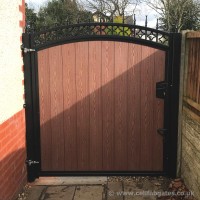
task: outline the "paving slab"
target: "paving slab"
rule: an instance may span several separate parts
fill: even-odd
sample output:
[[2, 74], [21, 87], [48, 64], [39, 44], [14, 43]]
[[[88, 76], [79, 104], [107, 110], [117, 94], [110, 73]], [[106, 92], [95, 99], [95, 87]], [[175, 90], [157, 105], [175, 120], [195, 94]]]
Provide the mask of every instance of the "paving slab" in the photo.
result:
[[18, 200], [156, 200], [156, 194], [152, 192], [167, 191], [170, 180], [166, 178], [160, 177], [101, 177], [44, 177], [31, 184], [26, 185], [27, 190], [24, 190], [23, 195], [19, 195]]
[[102, 200], [104, 196], [104, 187], [102, 186], [77, 186], [76, 188], [75, 197], [74, 195], [74, 200]]
[[123, 192], [123, 187], [121, 186], [123, 186], [122, 182], [108, 182], [108, 184], [107, 188], [108, 186], [107, 190], [108, 188], [107, 193], [107, 199], [110, 200], [123, 200], [123, 195], [118, 194], [121, 192]]
[[48, 186], [57, 185], [84, 185], [89, 184], [87, 185], [93, 184], [97, 185], [98, 184], [106, 184], [107, 182], [107, 177], [90, 177], [86, 176], [88, 177], [42, 177], [36, 180], [32, 185], [50, 185]]
[[147, 179], [143, 179], [143, 180], [132, 182], [128, 182], [124, 181], [124, 189], [125, 193], [124, 194], [125, 200], [156, 200], [156, 195], [152, 192], [158, 191], [159, 189], [152, 181]]
[[144, 200], [144, 198], [142, 196], [136, 195], [136, 192], [141, 192], [143, 191], [142, 188], [143, 185], [141, 185], [135, 182], [128, 182], [124, 181], [124, 199], [127, 200]]
[[41, 200], [72, 200], [75, 192], [75, 186], [51, 186], [46, 189], [45, 193], [41, 198]]
[[46, 188], [46, 186], [33, 186], [35, 187], [30, 187], [28, 191], [28, 195], [27, 193], [28, 197], [28, 200], [39, 200], [42, 195], [43, 191], [44, 192]]

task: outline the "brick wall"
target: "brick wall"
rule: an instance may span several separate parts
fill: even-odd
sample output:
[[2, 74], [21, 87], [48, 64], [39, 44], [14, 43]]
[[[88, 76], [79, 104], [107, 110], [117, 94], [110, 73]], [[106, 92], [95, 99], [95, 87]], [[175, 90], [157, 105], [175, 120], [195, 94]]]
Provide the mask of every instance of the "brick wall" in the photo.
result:
[[0, 51], [0, 95], [1, 93], [0, 102], [0, 200], [11, 200], [16, 199], [16, 197], [26, 183], [27, 179], [27, 175], [25, 162], [26, 156], [25, 133], [25, 113], [23, 107], [24, 100], [23, 98], [24, 94], [23, 77], [23, 62], [20, 47], [23, 38], [21, 37], [25, 23], [25, 0], [19, 0], [12, 1], [8, 0], [1, 0], [0, 7], [0, 42], [1, 46]]
[[0, 125], [0, 200], [9, 200], [14, 198], [23, 187], [26, 182], [26, 170], [25, 161], [26, 157], [25, 142], [25, 125], [24, 110], [17, 113], [9, 119]]

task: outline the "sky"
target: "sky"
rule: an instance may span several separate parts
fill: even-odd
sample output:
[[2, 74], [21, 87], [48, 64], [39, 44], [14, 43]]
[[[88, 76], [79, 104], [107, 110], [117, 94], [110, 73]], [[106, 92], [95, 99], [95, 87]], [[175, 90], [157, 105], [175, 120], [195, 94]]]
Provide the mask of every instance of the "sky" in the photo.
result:
[[[145, 17], [147, 14], [148, 18], [148, 27], [156, 28], [156, 22], [158, 17], [155, 11], [150, 8], [143, 3], [142, 4], [138, 6], [136, 13], [136, 17], [137, 25], [141, 25], [144, 26], [145, 24]], [[40, 7], [44, 5], [45, 3], [49, 1], [50, 0], [26, 0], [26, 2], [30, 7], [36, 9], [34, 10], [38, 11]]]

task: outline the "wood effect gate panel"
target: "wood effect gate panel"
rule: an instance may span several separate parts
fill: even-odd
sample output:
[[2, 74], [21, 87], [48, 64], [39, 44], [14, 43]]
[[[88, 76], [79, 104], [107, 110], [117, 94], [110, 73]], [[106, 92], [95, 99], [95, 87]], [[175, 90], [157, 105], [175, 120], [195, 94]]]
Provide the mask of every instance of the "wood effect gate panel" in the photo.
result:
[[103, 123], [102, 130], [102, 136], [104, 140], [103, 145], [103, 166], [102, 164], [103, 169], [107, 170], [114, 169], [114, 154], [115, 156], [114, 148], [115, 144], [114, 143], [114, 124], [115, 120], [114, 115], [114, 101], [115, 103], [114, 94], [114, 80], [113, 82], [115, 75], [115, 60], [114, 62], [115, 54], [114, 56], [115, 48], [115, 43], [113, 42], [102, 42], [102, 67], [101, 65], [102, 71], [102, 85], [104, 85], [101, 90], [102, 92], [102, 117], [103, 115], [102, 122]]
[[76, 90], [76, 67], [75, 69], [76, 59], [75, 48], [76, 48], [74, 44], [69, 44], [67, 45], [63, 45], [62, 48], [62, 54], [65, 55], [62, 59], [63, 65], [63, 77], [63, 84], [65, 87], [63, 88], [64, 104], [64, 110], [69, 110], [69, 112], [64, 112], [64, 128], [65, 132], [63, 140], [65, 141], [65, 149], [64, 154], [65, 168], [71, 170], [76, 170], [78, 165], [77, 160], [73, 158], [77, 157], [77, 133], [76, 135], [77, 129], [76, 121], [77, 117], [77, 110], [76, 103], [77, 99]]
[[142, 46], [138, 45], [133, 45], [129, 44], [128, 57], [128, 76], [127, 78], [129, 83], [127, 89], [127, 107], [135, 111], [133, 112], [128, 112], [127, 115], [127, 127], [128, 131], [127, 133], [128, 141], [127, 139], [128, 157], [128, 168], [131, 169], [140, 169], [140, 161], [141, 147], [142, 149], [141, 142], [141, 137], [137, 134], [140, 133], [141, 125], [141, 110], [140, 112], [141, 106], [141, 74], [140, 75], [141, 69], [140, 62], [141, 60]]
[[122, 42], [100, 41], [80, 42], [62, 45], [39, 51], [38, 54], [38, 70], [39, 84], [40, 118], [41, 160], [42, 171], [163, 171], [163, 138], [157, 133], [157, 129], [163, 127], [164, 113], [164, 101], [156, 98], [156, 82], [164, 81], [165, 61], [165, 52], [145, 46]]

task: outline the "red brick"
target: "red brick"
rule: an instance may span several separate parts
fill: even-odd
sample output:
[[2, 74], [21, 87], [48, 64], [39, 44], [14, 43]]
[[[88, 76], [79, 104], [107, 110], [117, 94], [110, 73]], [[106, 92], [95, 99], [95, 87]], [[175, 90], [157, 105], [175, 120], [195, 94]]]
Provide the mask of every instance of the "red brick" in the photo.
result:
[[22, 179], [23, 179], [25, 173], [23, 171], [22, 173], [22, 169], [21, 171], [17, 171], [19, 172], [15, 174], [15, 178], [17, 181], [17, 182], [21, 180]]
[[25, 137], [22, 135], [25, 134], [25, 131], [21, 131], [21, 135], [19, 135], [19, 136], [16, 140], [16, 144], [18, 145], [19, 149], [23, 143], [25, 146]]
[[7, 133], [6, 135], [5, 133], [1, 139], [1, 141], [4, 147], [5, 147], [10, 140], [11, 139], [11, 135]]
[[[14, 194], [18, 194], [18, 192], [22, 190], [23, 187], [27, 181], [26, 179], [26, 175], [25, 173], [23, 177], [21, 177], [22, 182], [19, 184], [20, 183], [16, 181], [15, 184], [17, 186], [14, 191]], [[16, 199], [17, 197], [17, 195], [13, 195], [12, 198], [12, 199]]]
[[[6, 182], [11, 182], [10, 176], [12, 172], [12, 169], [11, 171], [9, 166], [7, 169], [3, 168], [2, 172], [4, 169], [4, 171], [1, 175], [1, 181], [5, 183]], [[7, 187], [9, 187], [7, 185], [9, 184], [4, 184], [6, 188]]]
[[[18, 141], [17, 141], [19, 146], [17, 147], [21, 148], [25, 147], [25, 138], [23, 137], [21, 138], [19, 138]], [[25, 133], [25, 132], [24, 131], [24, 133]]]
[[4, 190], [5, 199], [10, 200], [8, 199], [12, 199], [13, 194], [9, 192], [15, 190], [15, 187], [14, 189], [15, 185], [14, 187], [12, 183], [11, 185], [11, 182], [7, 181], [9, 182], [4, 183], [7, 184], [9, 183], [9, 187], [6, 187]]
[[0, 152], [0, 162], [2, 162], [2, 161], [8, 154], [7, 146], [6, 146], [3, 148], [2, 149]]
[[0, 129], [2, 130], [8, 126], [12, 120], [10, 119], [7, 120], [0, 125]]
[[8, 152], [11, 153], [17, 148], [12, 149], [14, 148], [12, 147], [16, 147], [16, 142], [17, 136], [16, 134], [13, 138], [12, 136], [6, 146]]
[[20, 135], [22, 131], [23, 132], [25, 129], [25, 122], [23, 118], [21, 118], [21, 123], [18, 123], [18, 130], [17, 130]]
[[26, 21], [22, 20], [19, 22], [19, 26], [23, 28], [24, 26], [25, 28], [25, 22]]
[[19, 5], [19, 11], [23, 13], [24, 15], [25, 11], [25, 0], [22, 0], [22, 3], [23, 4]]
[[[7, 156], [3, 161], [3, 163], [2, 167], [5, 171], [11, 167], [11, 164], [13, 160], [15, 157], [14, 153], [12, 156], [11, 154], [8, 158]], [[3, 174], [3, 173], [2, 172], [2, 174]]]
[[22, 14], [22, 20], [21, 20], [19, 25], [21, 26], [19, 27], [23, 27], [21, 28], [25, 27], [25, 2], [26, 1], [22, 0], [22, 5], [19, 6], [19, 10]]
[[0, 154], [0, 190], [1, 188], [0, 199], [2, 199], [11, 200], [22, 187], [26, 181], [26, 167], [24, 163], [25, 163], [26, 154], [25, 145], [25, 125], [24, 108], [23, 110], [17, 113], [12, 117], [5, 122], [0, 126], [0, 143], [1, 147]]
[[6, 134], [11, 133], [9, 132], [13, 129], [12, 125], [13, 127], [13, 122], [10, 122], [8, 125], [4, 126], [3, 125], [1, 129], [0, 127], [0, 139], [4, 137], [5, 137]]
[[17, 169], [18, 172], [21, 173], [24, 171], [25, 163], [25, 159], [26, 161], [25, 157], [21, 157], [19, 162], [16, 162], [14, 165], [14, 169]]
[[19, 163], [24, 163], [23, 159], [24, 161], [26, 157], [26, 153], [25, 150], [23, 151], [24, 150], [20, 151], [18, 155], [16, 155], [16, 159], [17, 163], [16, 161], [17, 165]]

